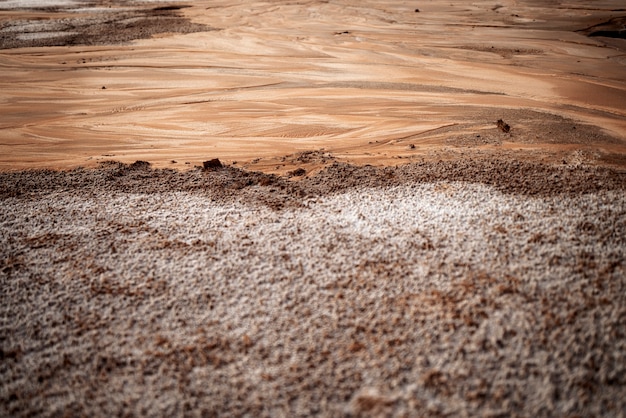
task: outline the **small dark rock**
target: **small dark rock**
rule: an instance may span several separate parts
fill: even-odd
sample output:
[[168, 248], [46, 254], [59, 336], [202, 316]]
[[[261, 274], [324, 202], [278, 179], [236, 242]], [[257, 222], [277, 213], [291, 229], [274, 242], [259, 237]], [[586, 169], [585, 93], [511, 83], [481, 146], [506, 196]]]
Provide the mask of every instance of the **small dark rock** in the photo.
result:
[[303, 168], [298, 168], [298, 169], [288, 172], [288, 176], [291, 177], [295, 177], [302, 176], [306, 174], [306, 170]]
[[415, 11], [415, 13], [419, 13], [420, 11], [420, 9], [416, 8]]
[[497, 122], [497, 125], [500, 130], [505, 133], [509, 133], [511, 128], [510, 127], [510, 126], [501, 119], [500, 118]]
[[105, 88], [106, 90], [106, 86], [102, 86], [103, 91]]
[[222, 168], [223, 166], [219, 159], [215, 158], [207, 161], [204, 161], [203, 164], [204, 169], [208, 170], [209, 169], [215, 169]]

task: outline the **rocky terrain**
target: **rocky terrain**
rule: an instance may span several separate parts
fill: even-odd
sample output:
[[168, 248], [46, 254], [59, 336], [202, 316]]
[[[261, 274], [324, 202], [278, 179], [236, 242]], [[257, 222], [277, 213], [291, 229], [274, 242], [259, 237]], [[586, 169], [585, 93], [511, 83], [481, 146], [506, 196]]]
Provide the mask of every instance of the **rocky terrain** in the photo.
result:
[[148, 163], [108, 163], [97, 169], [13, 172], [0, 175], [0, 281], [2, 290], [1, 415], [270, 416], [582, 415], [623, 416], [625, 410], [626, 320], [626, 198], [624, 173], [608, 169], [487, 160], [411, 164], [396, 168], [358, 167], [337, 163], [301, 181], [228, 167], [179, 171], [151, 168]]

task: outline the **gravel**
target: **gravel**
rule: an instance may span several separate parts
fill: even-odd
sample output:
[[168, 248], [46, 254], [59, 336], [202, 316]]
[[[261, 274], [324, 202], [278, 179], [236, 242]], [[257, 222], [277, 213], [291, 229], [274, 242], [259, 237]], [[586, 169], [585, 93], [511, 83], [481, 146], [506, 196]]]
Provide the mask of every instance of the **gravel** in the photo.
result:
[[624, 173], [601, 168], [548, 166], [510, 161], [458, 161], [379, 168], [334, 164], [315, 176], [296, 181], [230, 168], [188, 171], [154, 170], [141, 161], [130, 166], [111, 162], [95, 170], [0, 172], [0, 359], [0, 415], [5, 416], [432, 416], [626, 416], [626, 202]]

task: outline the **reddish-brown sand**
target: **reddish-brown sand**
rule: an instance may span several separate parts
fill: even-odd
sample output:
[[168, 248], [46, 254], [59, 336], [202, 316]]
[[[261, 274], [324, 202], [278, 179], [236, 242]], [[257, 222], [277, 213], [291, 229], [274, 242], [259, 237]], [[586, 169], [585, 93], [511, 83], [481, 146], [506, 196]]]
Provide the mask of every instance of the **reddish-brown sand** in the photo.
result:
[[[626, 165], [626, 40], [587, 36], [595, 31], [619, 26], [623, 12], [616, 1], [584, 2], [494, 1], [332, 1], [206, 1], [128, 4], [108, 1], [89, 9], [76, 2], [64, 7], [20, 9], [11, 0], [0, 13], [0, 170], [94, 166], [103, 160], [147, 160], [157, 167], [189, 168], [210, 158], [256, 170], [284, 173], [301, 164], [297, 154], [306, 150], [329, 153], [341, 161], [361, 164], [394, 165], [417, 160], [459, 159], [488, 154], [551, 162]], [[508, 134], [496, 129], [498, 118], [512, 126]], [[322, 158], [307, 164], [310, 173], [325, 164]], [[41, 6], [37, 0], [20, 4]]]

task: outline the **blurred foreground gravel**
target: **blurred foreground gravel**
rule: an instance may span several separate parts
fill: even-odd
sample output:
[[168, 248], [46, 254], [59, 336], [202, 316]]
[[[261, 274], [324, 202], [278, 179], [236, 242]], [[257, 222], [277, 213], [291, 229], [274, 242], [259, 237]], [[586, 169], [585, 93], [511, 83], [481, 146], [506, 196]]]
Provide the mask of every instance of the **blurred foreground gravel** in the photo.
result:
[[333, 165], [315, 177], [294, 182], [278, 177], [229, 169], [180, 173], [169, 170], [153, 170], [146, 164], [107, 164], [96, 170], [4, 172], [0, 192], [0, 415], [5, 416], [359, 416], [624, 416], [626, 409], [626, 203], [624, 173], [580, 167], [561, 168], [506, 162], [438, 163], [381, 169]]

